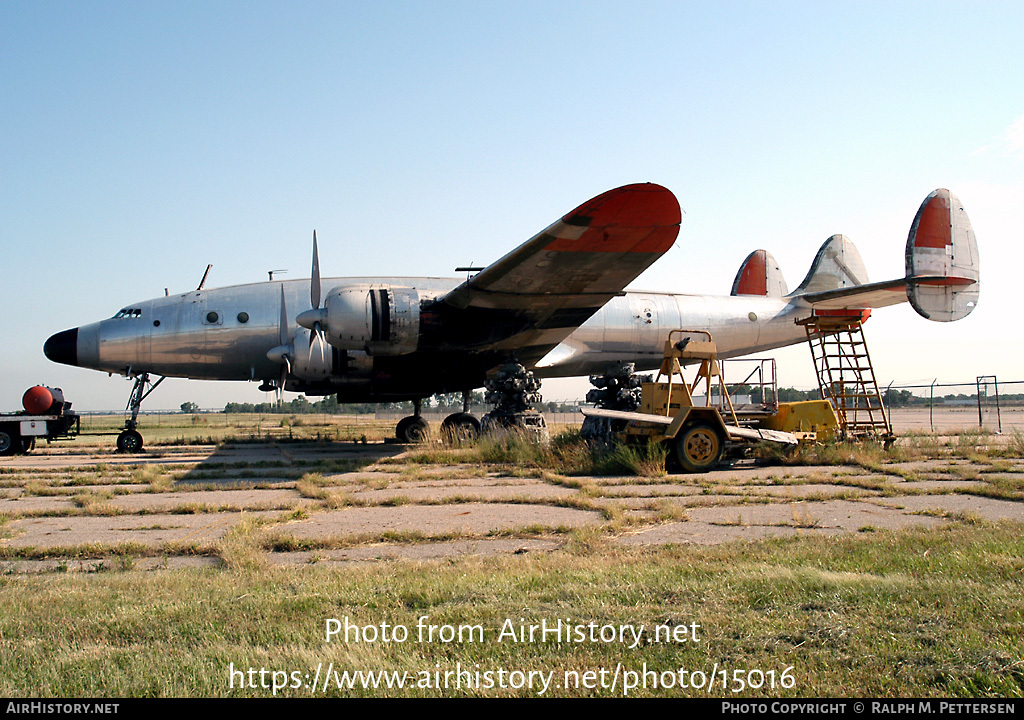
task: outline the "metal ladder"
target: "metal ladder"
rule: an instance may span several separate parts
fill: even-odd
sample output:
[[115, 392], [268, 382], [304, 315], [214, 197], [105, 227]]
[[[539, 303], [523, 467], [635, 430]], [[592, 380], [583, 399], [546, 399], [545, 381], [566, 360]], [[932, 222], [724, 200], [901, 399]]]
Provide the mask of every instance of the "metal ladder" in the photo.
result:
[[859, 313], [855, 315], [831, 315], [815, 314], [797, 322], [804, 326], [811, 351], [821, 396], [831, 402], [839, 419], [841, 435], [844, 439], [878, 438], [888, 443], [894, 438], [890, 421], [876, 380], [862, 327], [863, 318]]

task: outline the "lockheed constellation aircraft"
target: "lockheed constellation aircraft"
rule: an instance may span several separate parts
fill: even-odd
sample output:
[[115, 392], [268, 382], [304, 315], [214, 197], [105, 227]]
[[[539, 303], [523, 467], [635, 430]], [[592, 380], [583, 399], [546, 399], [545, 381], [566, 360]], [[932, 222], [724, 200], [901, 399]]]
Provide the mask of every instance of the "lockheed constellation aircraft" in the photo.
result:
[[[542, 378], [600, 374], [615, 363], [634, 363], [638, 371], [658, 368], [667, 332], [678, 327], [711, 331], [722, 358], [734, 357], [804, 341], [807, 333], [795, 322], [815, 312], [854, 312], [908, 301], [925, 319], [957, 321], [974, 310], [979, 294], [978, 256], [973, 231], [960, 201], [946, 189], [935, 190], [926, 198], [913, 221], [906, 247], [906, 277], [871, 284], [856, 248], [844, 235], [833, 235], [821, 246], [803, 282], [790, 293], [773, 257], [761, 249], [747, 257], [736, 276], [730, 297], [623, 290], [674, 244], [682, 215], [674, 193], [656, 184], [632, 184], [608, 191], [577, 207], [515, 250], [466, 278], [320, 278], [315, 232], [311, 278], [205, 289], [133, 303], [108, 319], [57, 333], [46, 341], [43, 352], [50, 360], [136, 378], [130, 405], [133, 415], [117, 442], [121, 450], [141, 450], [142, 437], [135, 428], [140, 403], [164, 377], [261, 381], [261, 389], [337, 395], [340, 402], [413, 400], [416, 412], [398, 423], [397, 437], [404, 442], [422, 438], [427, 430], [419, 412], [421, 400], [436, 393], [463, 392], [465, 397], [511, 358]], [[448, 417], [445, 426], [479, 423], [464, 411]], [[147, 391], [150, 375], [161, 376]]]

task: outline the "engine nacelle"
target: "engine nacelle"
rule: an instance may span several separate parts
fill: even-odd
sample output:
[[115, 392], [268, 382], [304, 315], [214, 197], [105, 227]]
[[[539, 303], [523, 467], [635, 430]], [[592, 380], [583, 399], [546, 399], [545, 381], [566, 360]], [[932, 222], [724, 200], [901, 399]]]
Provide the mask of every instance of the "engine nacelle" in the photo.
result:
[[366, 352], [371, 355], [401, 355], [414, 352], [418, 347], [420, 317], [418, 292], [415, 288], [369, 285], [363, 286], [338, 288], [329, 292], [320, 315], [322, 327], [331, 345], [345, 350]]
[[302, 379], [313, 381], [325, 379], [331, 376], [334, 372], [336, 350], [320, 338], [313, 338], [311, 331], [304, 329], [299, 329], [295, 332], [292, 346], [293, 354], [291, 361], [291, 373]]

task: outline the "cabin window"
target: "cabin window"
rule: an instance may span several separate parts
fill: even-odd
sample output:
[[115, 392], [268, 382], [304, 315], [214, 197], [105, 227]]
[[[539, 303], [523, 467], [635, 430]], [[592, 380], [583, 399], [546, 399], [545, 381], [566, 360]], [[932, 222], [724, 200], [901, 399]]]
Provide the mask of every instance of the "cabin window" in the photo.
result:
[[206, 314], [205, 320], [209, 324], [218, 324], [220, 320], [219, 314], [215, 311], [211, 311]]
[[249, 322], [249, 317], [248, 313], [244, 312], [240, 312], [237, 316], [238, 322], [243, 324]]

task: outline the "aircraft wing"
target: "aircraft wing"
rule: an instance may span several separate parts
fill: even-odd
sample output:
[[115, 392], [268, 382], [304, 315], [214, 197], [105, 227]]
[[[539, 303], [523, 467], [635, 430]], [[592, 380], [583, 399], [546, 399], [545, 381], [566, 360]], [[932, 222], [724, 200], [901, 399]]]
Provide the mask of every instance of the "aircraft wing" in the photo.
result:
[[672, 192], [656, 184], [632, 184], [609, 191], [581, 205], [532, 238], [457, 287], [442, 299], [450, 314], [463, 315], [467, 321], [490, 324], [495, 328], [474, 350], [514, 350], [520, 362], [531, 366], [608, 302], [672, 246], [678, 233], [681, 216], [679, 204]]

